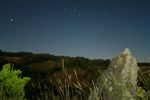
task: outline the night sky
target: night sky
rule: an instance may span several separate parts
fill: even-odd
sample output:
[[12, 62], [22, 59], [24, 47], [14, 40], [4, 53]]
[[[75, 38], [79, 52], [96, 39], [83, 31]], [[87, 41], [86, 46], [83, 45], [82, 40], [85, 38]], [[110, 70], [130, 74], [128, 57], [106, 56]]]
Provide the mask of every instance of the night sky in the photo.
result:
[[115, 55], [119, 53], [125, 48], [129, 48], [133, 54], [139, 62], [150, 62], [150, 0], [0, 0], [0, 49], [6, 51], [11, 51], [15, 52], [24, 51], [38, 53], [47, 53], [56, 55], [75, 56], [81, 56], [91, 58], [100, 58], [105, 59], [114, 57]]

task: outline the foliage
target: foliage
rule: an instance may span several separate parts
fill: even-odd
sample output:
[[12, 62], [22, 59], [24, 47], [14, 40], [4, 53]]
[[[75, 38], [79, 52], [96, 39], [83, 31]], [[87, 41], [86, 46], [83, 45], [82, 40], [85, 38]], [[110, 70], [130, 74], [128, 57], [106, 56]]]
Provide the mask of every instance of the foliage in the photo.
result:
[[133, 96], [130, 94], [129, 89], [130, 85], [128, 88], [128, 85], [126, 85], [122, 83], [121, 84], [121, 80], [120, 78], [113, 75], [114, 74], [104, 73], [100, 78], [97, 83], [98, 83], [98, 88], [101, 90], [97, 92], [99, 92], [99, 96], [103, 96], [101, 97], [105, 100], [135, 100]]
[[[77, 73], [75, 69], [74, 68], [74, 72], [70, 74], [64, 66], [65, 66], [64, 64], [64, 60], [62, 60], [62, 64], [63, 70], [59, 72], [60, 75], [60, 72], [62, 77], [56, 77], [58, 78], [54, 80], [50, 78], [49, 77], [49, 81], [43, 83], [44, 80], [40, 80], [39, 82], [31, 83], [27, 85], [29, 86], [30, 84], [30, 90], [34, 90], [31, 92], [36, 94], [34, 94], [28, 93], [28, 97], [31, 97], [27, 99], [38, 100], [50, 100], [48, 99], [53, 100], [87, 100], [88, 94], [85, 90], [84, 88], [86, 87], [85, 84], [81, 83], [77, 75]], [[37, 91], [39, 92], [36, 92]]]
[[22, 72], [19, 70], [13, 70], [13, 68], [11, 68], [10, 64], [6, 64], [2, 67], [4, 68], [0, 71], [0, 99], [3, 100], [8, 99], [19, 100], [23, 100], [25, 95], [24, 88], [24, 87], [26, 84], [30, 79], [29, 77], [25, 77], [21, 78], [20, 75]]
[[140, 91], [136, 94], [138, 94], [138, 98], [145, 97], [143, 98], [148, 98], [144, 100], [149, 100], [150, 98], [150, 76], [149, 72], [147, 72], [145, 73], [140, 70], [139, 71], [138, 75], [139, 73], [138, 78], [138, 86], [141, 87], [137, 90]]
[[147, 97], [146, 92], [142, 87], [138, 87], [136, 91], [136, 100], [148, 100], [148, 95]]
[[[150, 94], [150, 86], [149, 88], [150, 83], [150, 79], [149, 74], [146, 74], [146, 76], [142, 74], [141, 70], [139, 70], [138, 77], [138, 84], [136, 91], [136, 95], [134, 97], [130, 94], [128, 88], [128, 84], [127, 86], [121, 85], [119, 81], [119, 77], [115, 77], [111, 74], [106, 73], [106, 72], [101, 75], [97, 83], [100, 83], [95, 85], [93, 81], [93, 89], [90, 88], [90, 91], [91, 93], [88, 99], [89, 100], [149, 100]], [[143, 85], [138, 85], [140, 84], [141, 84]], [[111, 97], [108, 97], [109, 96]], [[121, 98], [123, 99], [120, 99]]]
[[90, 93], [88, 100], [101, 100], [102, 98], [100, 95], [100, 93], [99, 88], [95, 85], [93, 81], [92, 80], [93, 86], [93, 90], [91, 87], [90, 89], [91, 95]]
[[[93, 80], [95, 81], [99, 75], [98, 71], [102, 72], [106, 70], [110, 64], [110, 60], [94, 59], [92, 60], [87, 58], [79, 57], [71, 57], [59, 56], [55, 56], [48, 54], [36, 54], [28, 52], [21, 52], [17, 53], [7, 52], [1, 50], [0, 53], [0, 65], [2, 65], [6, 63], [12, 63], [16, 65], [12, 67], [16, 69], [20, 69], [24, 72], [23, 73], [22, 75], [31, 77], [31, 78], [30, 82], [28, 82], [25, 88], [26, 88], [26, 98], [34, 100], [40, 99], [49, 100], [46, 98], [50, 98], [50, 100], [56, 100], [69, 98], [75, 100], [75, 98], [78, 99], [81, 97], [80, 99], [85, 100], [83, 99], [88, 100], [87, 99], [89, 92], [85, 93], [92, 85], [91, 81]], [[140, 73], [138, 76], [138, 84], [139, 88], [137, 90], [137, 95], [138, 99], [137, 100], [144, 100], [138, 98], [142, 98], [142, 96], [145, 96], [145, 92], [150, 98], [150, 74], [146, 73], [148, 74], [143, 74], [142, 77]], [[7, 93], [6, 89], [3, 87], [6, 86], [3, 81], [0, 77], [0, 96], [1, 98], [3, 94], [7, 98], [12, 98], [10, 95], [11, 92]], [[96, 99], [96, 97], [99, 93], [100, 92], [96, 86], [93, 81], [93, 88], [95, 89], [91, 89], [89, 90], [94, 91], [95, 97]], [[138, 63], [144, 70], [142, 73], [146, 71], [147, 73], [148, 69], [147, 68], [145, 69], [144, 66], [149, 66], [150, 64], [150, 63]], [[61, 62], [61, 58], [65, 60], [65, 68], [63, 68], [63, 66]], [[84, 88], [86, 87], [81, 84], [86, 81], [87, 81], [88, 87]], [[77, 79], [73, 76], [75, 76], [75, 72], [77, 72], [78, 76], [77, 78], [79, 78], [77, 83]], [[16, 59], [15, 58], [15, 57], [20, 57], [21, 59], [22, 60]], [[53, 62], [50, 64], [44, 62], [48, 62], [49, 61]], [[20, 72], [16, 75], [19, 77], [21, 72]], [[9, 86], [9, 85], [7, 85], [10, 89], [9, 88], [10, 91], [12, 87]], [[79, 84], [83, 87], [79, 89]], [[100, 99], [101, 100], [101, 96], [97, 99], [92, 100], [96, 100]], [[106, 78], [107, 76], [108, 75], [104, 76], [100, 77]], [[7, 78], [11, 80], [11, 78], [9, 78], [6, 74]], [[54, 75], [58, 76], [57, 77], [53, 78]], [[39, 70], [34, 70], [39, 67]], [[20, 87], [20, 84], [15, 84]], [[118, 82], [116, 81], [115, 80], [114, 84]], [[11, 67], [9, 70], [13, 70]], [[73, 69], [77, 69], [74, 72]], [[34, 96], [34, 99], [30, 97]], [[65, 94], [67, 92], [68, 96]], [[16, 63], [12, 62], [15, 61]], [[13, 93], [15, 92], [16, 93], [14, 90]], [[46, 70], [43, 69], [45, 68]], [[59, 70], [57, 69], [60, 68]], [[109, 79], [112, 80], [114, 79]], [[17, 81], [12, 81], [15, 82]], [[1, 73], [0, 76], [1, 77]]]

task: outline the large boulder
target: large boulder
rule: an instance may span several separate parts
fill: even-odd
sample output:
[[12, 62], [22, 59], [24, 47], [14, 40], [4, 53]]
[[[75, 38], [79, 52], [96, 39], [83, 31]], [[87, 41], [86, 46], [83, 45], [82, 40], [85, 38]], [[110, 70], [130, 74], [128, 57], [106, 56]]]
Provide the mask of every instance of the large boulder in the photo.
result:
[[[137, 85], [137, 79], [138, 69], [139, 69], [135, 58], [133, 56], [128, 48], [126, 48], [122, 53], [118, 55], [113, 59], [112, 60], [110, 66], [109, 66], [107, 71], [100, 76], [102, 77], [99, 78], [95, 87], [97, 87], [98, 88], [97, 93], [98, 94], [100, 95], [98, 96], [104, 100], [135, 100], [136, 91]], [[93, 95], [90, 95], [89, 99], [91, 100], [92, 99], [94, 100]]]

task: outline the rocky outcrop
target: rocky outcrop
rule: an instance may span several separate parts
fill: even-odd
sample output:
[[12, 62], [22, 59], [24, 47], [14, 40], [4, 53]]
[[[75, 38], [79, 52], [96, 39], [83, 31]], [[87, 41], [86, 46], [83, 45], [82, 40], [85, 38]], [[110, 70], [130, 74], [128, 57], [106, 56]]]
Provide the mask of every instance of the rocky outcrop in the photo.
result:
[[[110, 65], [106, 73], [103, 73], [99, 79], [98, 79], [96, 87], [98, 88], [97, 94], [104, 100], [135, 100], [135, 94], [137, 86], [137, 80], [138, 68], [136, 60], [133, 56], [128, 48], [126, 48], [122, 53], [118, 55], [113, 59], [112, 60]], [[91, 100], [92, 100], [92, 97], [95, 97], [91, 95], [89, 98]]]

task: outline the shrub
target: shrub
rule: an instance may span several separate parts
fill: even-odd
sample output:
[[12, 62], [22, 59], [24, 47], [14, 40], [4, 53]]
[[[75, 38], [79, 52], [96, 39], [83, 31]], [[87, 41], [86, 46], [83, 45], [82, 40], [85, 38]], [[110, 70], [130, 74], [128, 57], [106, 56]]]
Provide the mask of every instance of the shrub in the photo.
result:
[[19, 70], [13, 70], [13, 68], [9, 65], [11, 64], [6, 64], [2, 67], [4, 68], [0, 71], [0, 100], [5, 100], [9, 99], [14, 100], [24, 100], [25, 93], [24, 88], [24, 87], [26, 84], [30, 79], [29, 77], [23, 77], [23, 78], [19, 75], [23, 72]]

